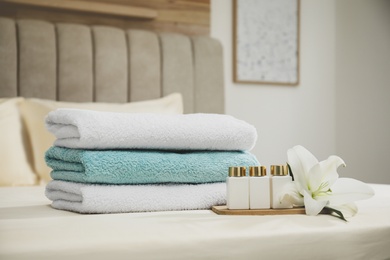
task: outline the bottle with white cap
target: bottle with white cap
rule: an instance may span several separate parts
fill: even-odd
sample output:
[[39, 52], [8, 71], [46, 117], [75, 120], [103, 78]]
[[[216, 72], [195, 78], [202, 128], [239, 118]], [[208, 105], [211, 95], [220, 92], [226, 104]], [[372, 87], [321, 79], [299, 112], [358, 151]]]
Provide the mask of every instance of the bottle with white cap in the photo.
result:
[[292, 182], [292, 178], [288, 174], [288, 166], [286, 165], [271, 165], [271, 175], [272, 177], [270, 178], [271, 182], [271, 207], [275, 209], [280, 208], [292, 208], [291, 204], [287, 202], [281, 202], [280, 199], [281, 194], [285, 191], [287, 185]]
[[229, 175], [226, 182], [227, 186], [227, 205], [228, 209], [249, 209], [249, 180], [246, 174], [246, 167], [229, 167]]

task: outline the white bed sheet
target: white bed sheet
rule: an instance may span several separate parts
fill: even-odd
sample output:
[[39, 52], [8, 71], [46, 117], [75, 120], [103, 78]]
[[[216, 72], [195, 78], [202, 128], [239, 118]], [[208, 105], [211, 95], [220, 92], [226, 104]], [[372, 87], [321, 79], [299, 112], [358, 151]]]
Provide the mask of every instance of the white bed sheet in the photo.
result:
[[359, 213], [347, 222], [325, 215], [311, 217], [304, 215], [262, 216], [218, 216], [209, 210], [95, 215], [85, 215], [52, 209], [49, 205], [50, 201], [44, 197], [44, 187], [20, 187], [0, 189], [0, 259], [285, 259], [390, 259], [390, 185], [372, 185], [376, 193], [373, 198], [358, 203]]

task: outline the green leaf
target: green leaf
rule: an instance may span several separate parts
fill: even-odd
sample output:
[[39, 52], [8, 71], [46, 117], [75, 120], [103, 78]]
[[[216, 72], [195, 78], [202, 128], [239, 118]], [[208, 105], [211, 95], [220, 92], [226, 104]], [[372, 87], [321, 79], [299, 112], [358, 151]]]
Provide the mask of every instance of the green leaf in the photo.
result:
[[345, 221], [348, 222], [345, 218], [342, 212], [338, 210], [328, 207], [324, 207], [323, 213], [332, 215]]
[[294, 181], [294, 177], [293, 173], [289, 164], [287, 163], [288, 168], [289, 172], [289, 174], [292, 178], [292, 181]]

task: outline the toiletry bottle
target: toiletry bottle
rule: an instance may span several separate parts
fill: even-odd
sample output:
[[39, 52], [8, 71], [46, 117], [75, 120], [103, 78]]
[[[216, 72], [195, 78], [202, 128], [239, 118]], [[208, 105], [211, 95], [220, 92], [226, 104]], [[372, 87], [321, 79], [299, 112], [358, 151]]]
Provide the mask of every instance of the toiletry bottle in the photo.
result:
[[270, 178], [271, 182], [271, 207], [275, 209], [280, 208], [292, 208], [292, 205], [290, 203], [284, 202], [283, 203], [280, 201], [280, 197], [283, 193], [287, 185], [292, 182], [292, 178], [288, 174], [288, 169], [287, 165], [271, 165], [271, 175], [272, 177]]
[[267, 177], [266, 171], [266, 167], [262, 166], [251, 166], [249, 170], [249, 191], [250, 195], [249, 197], [250, 209], [270, 209], [270, 179], [268, 175]]
[[229, 176], [226, 181], [227, 187], [227, 205], [228, 209], [249, 209], [249, 180], [246, 176], [246, 167], [229, 167]]

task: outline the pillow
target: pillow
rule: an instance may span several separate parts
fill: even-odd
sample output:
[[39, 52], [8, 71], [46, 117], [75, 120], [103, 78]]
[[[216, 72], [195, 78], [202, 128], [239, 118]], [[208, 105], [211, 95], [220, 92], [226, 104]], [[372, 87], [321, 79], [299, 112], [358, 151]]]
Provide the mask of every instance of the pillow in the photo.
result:
[[46, 182], [51, 180], [50, 173], [51, 169], [46, 164], [44, 160], [44, 154], [55, 141], [55, 137], [46, 130], [44, 121], [47, 114], [51, 111], [60, 108], [73, 108], [100, 111], [116, 112], [135, 113], [151, 113], [174, 114], [183, 114], [183, 109], [182, 96], [178, 92], [159, 99], [144, 101], [119, 104], [117, 103], [82, 103], [60, 102], [50, 100], [34, 99], [26, 99], [20, 106], [22, 115], [27, 127], [31, 142], [33, 155], [34, 167], [35, 171], [41, 179]]
[[23, 98], [8, 98], [4, 99], [0, 99], [0, 168], [0, 186], [10, 186], [33, 185], [37, 183], [37, 177], [34, 173], [31, 166], [31, 157], [29, 158], [28, 154], [29, 148], [28, 143], [26, 140], [27, 136], [24, 130], [19, 112], [18, 105], [23, 102]]

